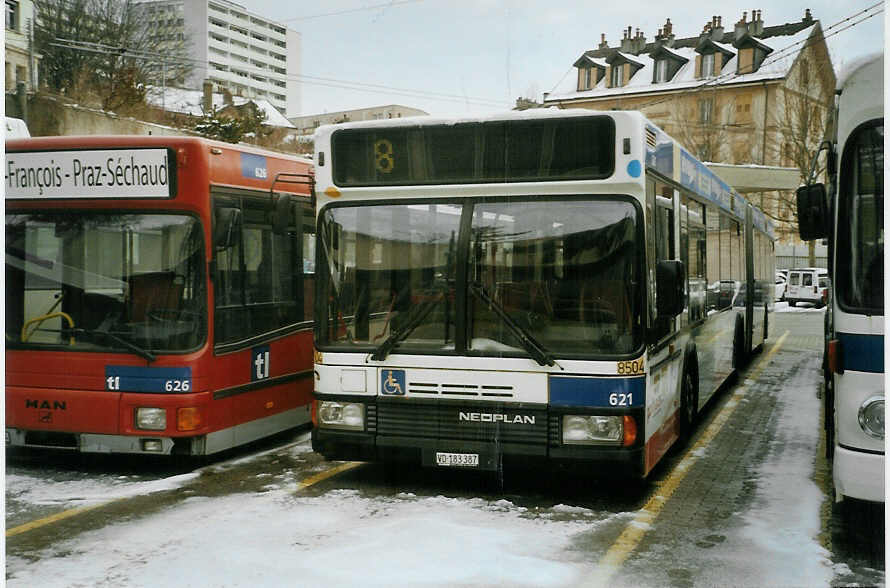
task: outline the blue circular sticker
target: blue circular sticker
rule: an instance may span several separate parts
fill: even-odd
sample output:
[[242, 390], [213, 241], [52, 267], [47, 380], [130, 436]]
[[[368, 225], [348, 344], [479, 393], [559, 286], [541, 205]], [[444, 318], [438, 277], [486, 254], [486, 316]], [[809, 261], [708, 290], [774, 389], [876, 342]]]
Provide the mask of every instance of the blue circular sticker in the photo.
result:
[[628, 163], [627, 170], [628, 174], [632, 177], [640, 177], [642, 169], [641, 164], [639, 160], [633, 160]]

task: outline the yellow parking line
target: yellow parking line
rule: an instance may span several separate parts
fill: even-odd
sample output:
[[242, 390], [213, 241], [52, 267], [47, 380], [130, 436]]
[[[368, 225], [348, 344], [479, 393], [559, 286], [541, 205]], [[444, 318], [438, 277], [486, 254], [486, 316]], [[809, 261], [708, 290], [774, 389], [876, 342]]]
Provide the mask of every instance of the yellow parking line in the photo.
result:
[[[664, 505], [685, 478], [691, 467], [698, 459], [700, 453], [698, 450], [708, 445], [722, 428], [738, 406], [744, 394], [741, 389], [734, 393], [721, 412], [711, 423], [694, 445], [662, 484], [658, 486], [655, 493], [637, 514], [599, 562], [598, 570], [602, 570], [602, 575], [591, 580], [597, 585], [607, 586], [610, 580], [640, 543], [652, 523], [657, 517]], [[747, 378], [756, 379], [772, 357], [781, 347], [791, 331], [786, 331], [779, 339], [766, 356], [759, 362], [757, 367]]]
[[364, 464], [361, 462], [347, 462], [309, 477], [302, 481], [298, 486], [296, 491], [298, 492], [327, 479]]
[[[119, 498], [88, 506], [74, 508], [67, 510], [8, 529], [5, 536], [10, 537], [66, 519], [107, 505], [123, 499]], [[364, 464], [361, 462], [347, 462], [309, 477], [300, 483], [296, 491], [300, 491], [345, 471], [346, 471]]]
[[11, 537], [43, 526], [60, 521], [85, 512], [90, 511], [114, 502], [118, 499], [89, 506], [79, 507], [63, 511], [7, 530], [6, 537]]

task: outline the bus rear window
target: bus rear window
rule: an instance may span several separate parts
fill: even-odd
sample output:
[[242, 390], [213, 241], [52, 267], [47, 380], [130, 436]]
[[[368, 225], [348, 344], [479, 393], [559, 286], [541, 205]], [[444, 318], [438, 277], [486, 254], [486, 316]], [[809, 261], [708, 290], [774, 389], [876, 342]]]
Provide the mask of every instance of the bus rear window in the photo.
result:
[[509, 121], [386, 128], [347, 129], [335, 132], [332, 137], [333, 173], [335, 183], [340, 186], [416, 185], [540, 181], [579, 179], [603, 179], [612, 175], [614, 168], [615, 135], [614, 122], [610, 117], [594, 116], [556, 120]]

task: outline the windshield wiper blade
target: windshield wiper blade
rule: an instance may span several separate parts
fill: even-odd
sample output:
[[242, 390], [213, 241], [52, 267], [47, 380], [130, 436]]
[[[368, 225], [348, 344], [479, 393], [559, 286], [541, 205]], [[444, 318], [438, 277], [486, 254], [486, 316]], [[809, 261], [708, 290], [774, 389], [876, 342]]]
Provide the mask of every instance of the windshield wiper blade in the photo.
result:
[[155, 361], [156, 357], [152, 352], [137, 345], [119, 336], [106, 331], [94, 330], [90, 330], [76, 327], [73, 331], [75, 335], [82, 334], [93, 336], [98, 336], [105, 337], [124, 347], [133, 353], [151, 362]]
[[521, 326], [510, 317], [500, 304], [494, 301], [485, 289], [477, 282], [470, 282], [469, 286], [471, 291], [477, 295], [484, 302], [495, 312], [518, 338], [523, 346], [532, 356], [539, 365], [546, 366], [552, 366], [557, 365], [551, 355], [526, 329]]
[[408, 317], [405, 324], [400, 328], [391, 332], [391, 334], [378, 346], [369, 358], [375, 361], [383, 361], [398, 342], [402, 340], [418, 327], [437, 304], [443, 301], [446, 293], [442, 291], [435, 297], [413, 308]]

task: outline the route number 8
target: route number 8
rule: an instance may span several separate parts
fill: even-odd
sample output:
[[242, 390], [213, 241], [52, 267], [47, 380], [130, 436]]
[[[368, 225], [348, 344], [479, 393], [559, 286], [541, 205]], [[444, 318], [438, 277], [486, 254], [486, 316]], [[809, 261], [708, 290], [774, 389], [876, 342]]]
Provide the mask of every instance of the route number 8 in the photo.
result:
[[392, 172], [394, 168], [393, 145], [388, 139], [382, 139], [375, 142], [374, 147], [375, 166], [377, 170], [384, 174], [388, 174]]

